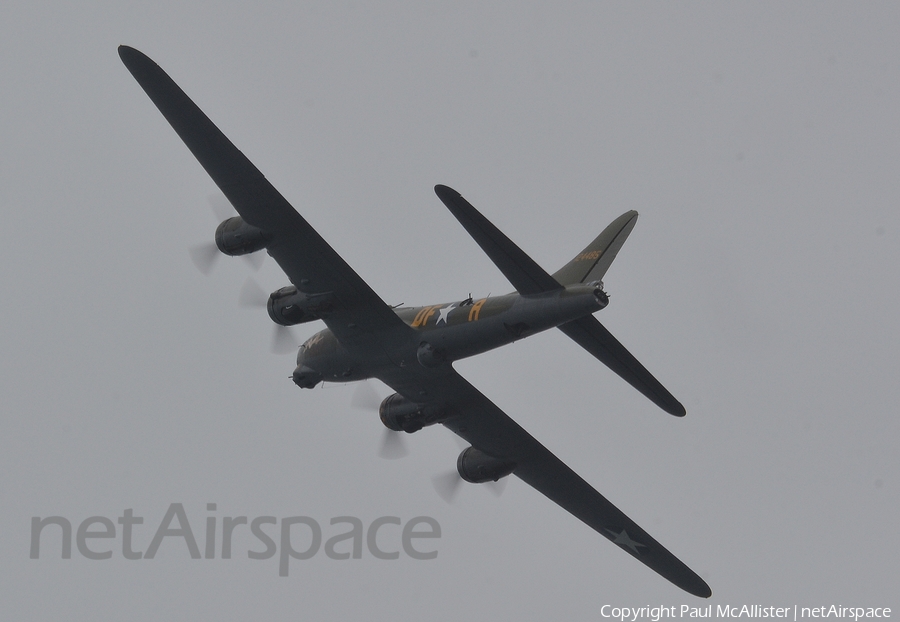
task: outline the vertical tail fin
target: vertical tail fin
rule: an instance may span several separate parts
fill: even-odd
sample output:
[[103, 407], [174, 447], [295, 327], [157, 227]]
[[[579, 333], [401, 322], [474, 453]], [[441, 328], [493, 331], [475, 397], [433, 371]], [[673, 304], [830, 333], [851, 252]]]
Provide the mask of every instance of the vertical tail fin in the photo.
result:
[[632, 210], [620, 216], [611, 223], [580, 253], [558, 271], [552, 275], [554, 279], [564, 286], [601, 280], [634, 227], [637, 221], [638, 213]]

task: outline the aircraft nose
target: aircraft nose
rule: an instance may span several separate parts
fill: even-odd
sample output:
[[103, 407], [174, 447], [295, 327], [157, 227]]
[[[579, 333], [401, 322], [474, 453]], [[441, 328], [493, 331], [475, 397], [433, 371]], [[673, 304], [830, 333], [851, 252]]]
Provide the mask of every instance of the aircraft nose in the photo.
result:
[[298, 365], [295, 369], [291, 377], [291, 378], [296, 385], [302, 388], [314, 388], [323, 378], [321, 374], [310, 368], [304, 365]]

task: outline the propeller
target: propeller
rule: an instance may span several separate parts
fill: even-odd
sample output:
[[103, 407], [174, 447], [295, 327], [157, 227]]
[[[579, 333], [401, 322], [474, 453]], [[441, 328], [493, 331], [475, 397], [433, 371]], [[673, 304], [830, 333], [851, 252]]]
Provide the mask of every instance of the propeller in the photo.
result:
[[397, 459], [405, 457], [410, 454], [405, 441], [401, 435], [403, 433], [390, 430], [385, 427], [378, 453], [379, 457], [386, 459]]
[[[460, 484], [465, 481], [460, 475], [458, 469], [454, 468], [432, 477], [432, 482], [435, 490], [441, 498], [448, 503], [452, 504], [455, 500], [460, 488]], [[478, 485], [486, 488], [498, 497], [503, 493], [508, 482], [508, 476], [495, 481], [491, 481]], [[458, 436], [454, 435], [453, 437], [462, 452], [469, 446], [467, 442]]]
[[[402, 433], [385, 428], [382, 437], [378, 452], [379, 457], [387, 459], [398, 459], [408, 455], [409, 451]], [[360, 382], [356, 388], [351, 403], [353, 407], [358, 409], [378, 412], [382, 399], [371, 385], [367, 382]]]
[[506, 476], [496, 481], [488, 482], [484, 485], [497, 497], [500, 497], [505, 489], [508, 483], [510, 476]]
[[220, 222], [230, 217], [235, 215], [233, 207], [226, 197], [220, 193], [215, 193], [208, 196], [208, 201], [211, 209], [216, 218]]
[[[195, 245], [189, 248], [189, 253], [193, 262], [200, 272], [207, 275], [211, 272], [221, 254], [215, 241]], [[221, 222], [236, 215], [228, 199], [223, 194], [213, 194], [208, 197], [210, 207], [217, 221]], [[240, 256], [255, 270], [259, 270], [264, 260], [264, 254], [258, 252]]]
[[446, 502], [452, 504], [456, 497], [464, 480], [459, 475], [456, 469], [432, 476], [432, 482], [436, 492]]
[[248, 276], [240, 291], [238, 299], [239, 304], [243, 307], [264, 307], [267, 305], [269, 296], [255, 280]]
[[189, 253], [192, 261], [199, 271], [205, 275], [209, 275], [217, 260], [219, 258], [220, 252], [214, 241], [189, 247]]
[[[261, 307], [266, 308], [269, 296], [252, 277], [248, 277], [241, 289], [238, 300], [240, 306], [256, 308]], [[297, 343], [292, 332], [289, 327], [278, 324], [275, 324], [271, 345], [272, 352], [278, 354], [286, 354], [291, 352], [297, 347]]]
[[[460, 486], [464, 481], [455, 468], [454, 469], [434, 476], [432, 478], [432, 482], [436, 492], [446, 503], [453, 504], [460, 489]], [[487, 482], [479, 485], [485, 487], [497, 497], [501, 496], [507, 484], [509, 475], [496, 481]]]

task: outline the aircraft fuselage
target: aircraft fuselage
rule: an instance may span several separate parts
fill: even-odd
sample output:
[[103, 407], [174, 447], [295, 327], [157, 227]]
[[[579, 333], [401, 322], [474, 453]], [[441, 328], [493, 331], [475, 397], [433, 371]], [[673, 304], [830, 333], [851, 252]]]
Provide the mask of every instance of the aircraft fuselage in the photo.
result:
[[417, 341], [406, 344], [406, 352], [394, 353], [389, 362], [373, 363], [373, 357], [354, 352], [343, 345], [329, 327], [317, 333], [300, 346], [293, 378], [300, 387], [311, 388], [322, 382], [349, 382], [381, 376], [379, 365], [393, 365], [400, 361], [413, 361], [426, 368], [436, 367], [485, 352], [598, 311], [608, 305], [608, 297], [599, 286], [575, 285], [538, 295], [523, 296], [518, 293], [425, 306], [396, 308], [395, 312], [402, 321], [417, 331]]

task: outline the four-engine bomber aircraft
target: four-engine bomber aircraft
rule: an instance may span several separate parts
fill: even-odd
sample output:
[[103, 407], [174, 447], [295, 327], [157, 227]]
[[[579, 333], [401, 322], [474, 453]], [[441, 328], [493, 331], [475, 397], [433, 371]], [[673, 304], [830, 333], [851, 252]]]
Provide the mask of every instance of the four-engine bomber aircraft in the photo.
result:
[[460, 476], [470, 483], [484, 483], [514, 474], [655, 571], [689, 593], [706, 598], [712, 594], [706, 583], [458, 374], [451, 362], [475, 355], [556, 326], [668, 413], [683, 417], [683, 406], [591, 315], [609, 304], [601, 279], [637, 221], [634, 210], [619, 217], [567, 265], [550, 276], [453, 189], [438, 185], [434, 191], [517, 290], [509, 295], [395, 310], [386, 304], [319, 235], [157, 64], [136, 49], [119, 47], [122, 61], [239, 214], [220, 223], [215, 236], [217, 248], [227, 255], [243, 255], [264, 249], [275, 259], [292, 283], [269, 296], [268, 310], [273, 322], [286, 326], [322, 319], [327, 327], [301, 345], [292, 379], [300, 387], [311, 388], [322, 382], [347, 382], [377, 377], [396, 392], [381, 403], [380, 417], [389, 430], [411, 432], [439, 422], [472, 445], [461, 453], [456, 464]]

